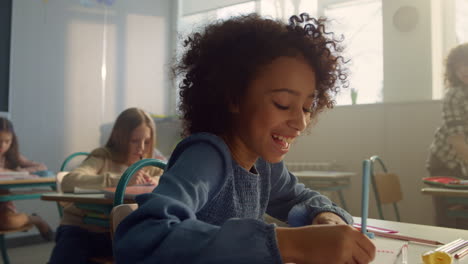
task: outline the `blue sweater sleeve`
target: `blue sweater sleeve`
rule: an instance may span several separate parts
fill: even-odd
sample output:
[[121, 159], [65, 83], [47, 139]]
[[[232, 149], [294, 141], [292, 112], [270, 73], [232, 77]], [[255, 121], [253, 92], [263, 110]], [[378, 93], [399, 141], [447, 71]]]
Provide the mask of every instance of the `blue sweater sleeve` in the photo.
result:
[[272, 164], [271, 169], [271, 182], [272, 186], [270, 196], [270, 201], [267, 209], [267, 213], [274, 217], [286, 222], [293, 227], [303, 226], [311, 224], [316, 215], [322, 212], [332, 212], [340, 216], [346, 223], [353, 224], [353, 219], [350, 214], [330, 201], [326, 196], [320, 194], [319, 192], [308, 189], [303, 184], [298, 182], [297, 178], [291, 173], [287, 169], [283, 162]]
[[223, 176], [232, 165], [223, 150], [208, 140], [204, 142], [198, 141], [190, 146], [191, 141], [182, 142], [174, 152], [168, 164], [168, 168], [161, 178], [160, 183], [153, 193], [137, 196], [139, 208], [123, 220], [116, 230], [114, 241], [114, 252], [117, 263], [259, 263], [282, 263], [277, 247], [274, 226], [252, 219], [229, 219], [220, 226], [212, 225], [197, 219], [196, 214], [219, 189], [224, 182]]

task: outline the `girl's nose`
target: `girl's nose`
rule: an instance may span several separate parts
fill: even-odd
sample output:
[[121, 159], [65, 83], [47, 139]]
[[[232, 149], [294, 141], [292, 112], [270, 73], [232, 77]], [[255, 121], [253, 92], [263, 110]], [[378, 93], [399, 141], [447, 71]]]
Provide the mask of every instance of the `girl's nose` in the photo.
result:
[[138, 148], [140, 150], [144, 150], [145, 145], [144, 141], [143, 141], [139, 143]]
[[301, 132], [306, 128], [310, 118], [309, 115], [310, 114], [306, 114], [301, 108], [297, 110], [296, 110], [291, 113], [291, 117], [288, 123], [290, 125], [289, 126], [298, 131]]

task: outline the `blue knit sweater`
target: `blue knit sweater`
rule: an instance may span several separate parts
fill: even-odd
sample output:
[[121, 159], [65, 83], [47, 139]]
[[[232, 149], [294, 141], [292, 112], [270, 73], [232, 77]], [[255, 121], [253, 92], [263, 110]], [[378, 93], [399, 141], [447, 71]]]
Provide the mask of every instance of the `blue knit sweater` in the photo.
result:
[[117, 263], [224, 263], [282, 263], [276, 241], [274, 225], [265, 223], [263, 219], [264, 212], [293, 226], [310, 225], [317, 214], [325, 211], [334, 212], [340, 216], [348, 223], [352, 223], [352, 217], [325, 197], [297, 182], [296, 177], [289, 173], [283, 162], [272, 164], [260, 159], [256, 163], [253, 172], [247, 171], [234, 161], [226, 144], [220, 137], [206, 133], [199, 133], [191, 136], [179, 143], [170, 159], [158, 186], [153, 193], [137, 196], [139, 209], [126, 218], [119, 226], [115, 234], [114, 249]]

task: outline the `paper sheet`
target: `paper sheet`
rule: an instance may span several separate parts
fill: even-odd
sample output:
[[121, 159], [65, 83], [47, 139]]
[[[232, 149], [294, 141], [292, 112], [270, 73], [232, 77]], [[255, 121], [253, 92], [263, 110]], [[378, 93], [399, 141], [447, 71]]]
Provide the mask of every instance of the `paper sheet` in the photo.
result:
[[403, 246], [407, 243], [406, 241], [377, 237], [371, 241], [376, 245], [377, 250], [375, 260], [370, 263], [381, 264], [392, 264], [396, 263], [396, 262], [399, 257], [400, 252]]

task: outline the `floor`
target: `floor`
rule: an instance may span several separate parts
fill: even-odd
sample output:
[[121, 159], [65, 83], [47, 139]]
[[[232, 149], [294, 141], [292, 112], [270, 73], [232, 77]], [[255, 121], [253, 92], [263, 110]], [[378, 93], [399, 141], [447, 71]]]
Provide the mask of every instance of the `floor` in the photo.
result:
[[51, 252], [55, 243], [53, 242], [49, 242], [47, 243], [42, 243], [36, 244], [20, 247], [10, 248], [7, 250], [10, 260], [10, 264], [46, 264], [49, 258]]

